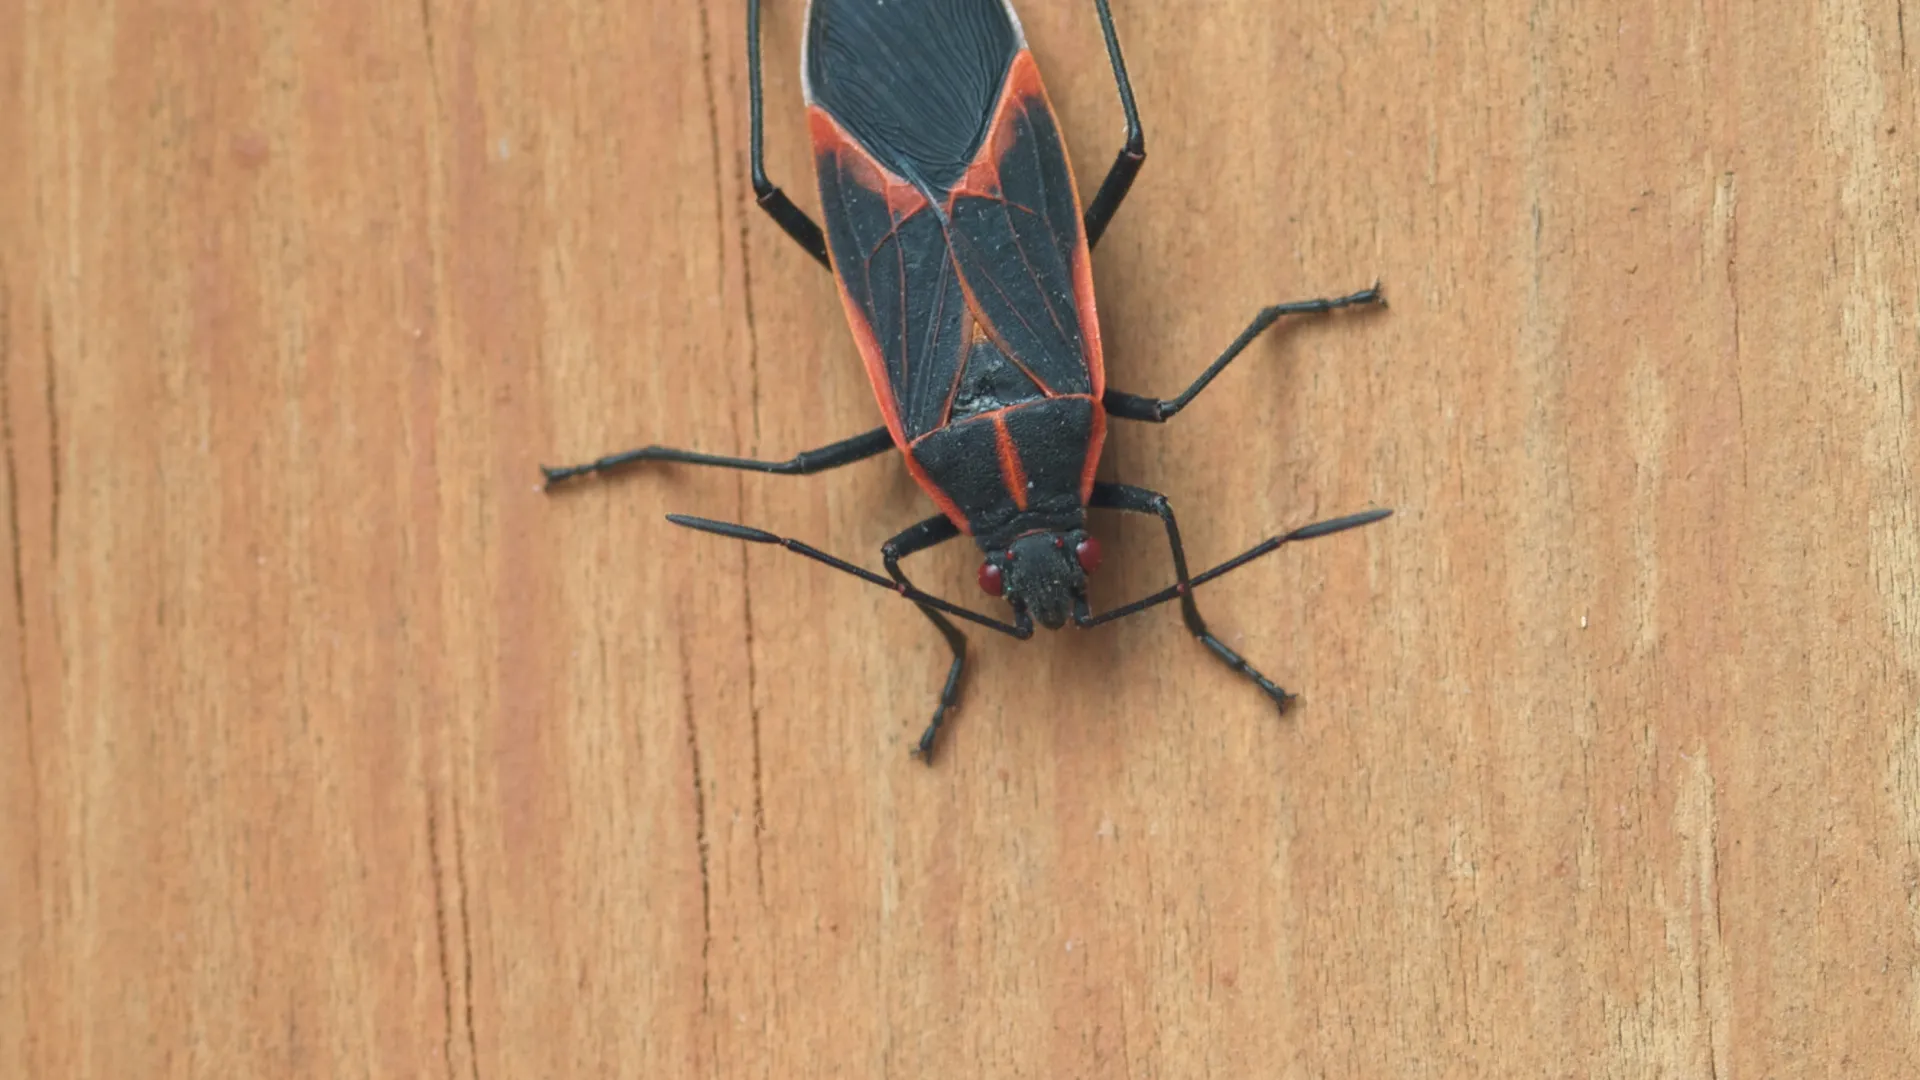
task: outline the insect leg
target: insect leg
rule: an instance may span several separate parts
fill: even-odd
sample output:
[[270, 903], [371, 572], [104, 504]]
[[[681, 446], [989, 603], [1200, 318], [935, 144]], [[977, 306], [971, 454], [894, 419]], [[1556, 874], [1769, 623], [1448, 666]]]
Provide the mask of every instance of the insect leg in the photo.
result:
[[541, 467], [548, 486], [585, 474], [602, 473], [641, 461], [664, 461], [790, 475], [812, 474], [868, 458], [891, 448], [893, 444], [888, 428], [881, 427], [814, 450], [805, 451], [782, 462], [712, 455], [659, 446], [651, 446], [607, 456], [591, 462], [567, 467]]
[[920, 591], [909, 583], [904, 584], [832, 555], [805, 543], [744, 525], [679, 514], [667, 514], [667, 520], [677, 525], [737, 540], [780, 547], [879, 587], [914, 603], [1022, 640], [1030, 638], [1033, 633], [1032, 622], [1024, 612], [1016, 612], [1016, 622], [1009, 623], [983, 615]]
[[1230, 667], [1251, 680], [1284, 711], [1291, 695], [1267, 678], [1211, 633], [1198, 610], [1192, 594], [1192, 583], [1174, 514], [1166, 497], [1158, 493], [1131, 485], [1097, 482], [1093, 488], [1088, 507], [1156, 515], [1164, 522], [1175, 567], [1178, 593], [1186, 626], [1197, 639]]
[[1128, 193], [1145, 159], [1144, 135], [1107, 0], [1095, 0], [1109, 58], [1126, 119], [1127, 135], [1125, 143], [1084, 214], [1084, 226], [1089, 249], [1096, 245]]
[[[966, 646], [965, 638], [953, 624], [937, 611], [922, 605], [920, 609], [932, 622], [946, 640], [953, 654], [952, 662], [933, 717], [917, 744], [915, 755], [930, 764], [938, 733], [948, 712], [956, 702], [964, 665]], [[897, 564], [904, 558], [959, 536], [959, 529], [944, 515], [937, 515], [908, 528], [885, 543], [882, 552], [886, 570], [897, 583], [918, 592]]]
[[1109, 414], [1120, 418], [1162, 423], [1180, 411], [1253, 341], [1284, 315], [1325, 313], [1351, 306], [1386, 303], [1377, 282], [1373, 287], [1342, 297], [1280, 304], [1263, 309], [1225, 351], [1182, 393], [1171, 399], [1156, 399], [1109, 389], [1103, 394], [1102, 405]]
[[763, 101], [761, 71], [761, 50], [759, 28], [760, 0], [748, 0], [748, 57], [750, 76], [750, 153], [752, 181], [758, 203], [793, 240], [824, 266], [831, 268], [823, 232], [813, 220], [793, 203], [783, 191], [768, 180], [763, 164]]

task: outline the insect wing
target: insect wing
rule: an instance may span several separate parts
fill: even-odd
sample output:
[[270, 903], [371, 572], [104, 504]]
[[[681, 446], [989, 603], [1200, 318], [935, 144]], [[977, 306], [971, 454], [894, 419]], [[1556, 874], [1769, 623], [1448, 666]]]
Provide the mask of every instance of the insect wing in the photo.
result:
[[802, 71], [808, 105], [823, 108], [886, 171], [928, 191], [950, 190], [974, 160], [1016, 54], [1026, 48], [1021, 28], [1009, 4], [1000, 0], [812, 0], [809, 10]]
[[1088, 251], [1084, 237], [1080, 204], [1058, 127], [1030, 52], [1017, 55], [988, 135], [975, 162], [948, 198], [951, 244], [973, 310], [999, 348], [1033, 379], [1047, 396], [1088, 395], [1097, 398], [1103, 391], [1103, 370]]
[[960, 418], [1018, 402], [1064, 395], [1098, 397], [1104, 387], [1099, 340], [1080, 206], [1059, 129], [1016, 18], [1003, 0], [933, 0], [912, 4], [874, 4], [869, 0], [815, 0], [810, 14], [804, 75], [829, 245], [847, 313], [888, 425], [903, 447]]
[[940, 217], [922, 191], [885, 170], [822, 109], [815, 106], [811, 119], [829, 246], [848, 318], [889, 426], [903, 445], [943, 424], [961, 356], [967, 308]]

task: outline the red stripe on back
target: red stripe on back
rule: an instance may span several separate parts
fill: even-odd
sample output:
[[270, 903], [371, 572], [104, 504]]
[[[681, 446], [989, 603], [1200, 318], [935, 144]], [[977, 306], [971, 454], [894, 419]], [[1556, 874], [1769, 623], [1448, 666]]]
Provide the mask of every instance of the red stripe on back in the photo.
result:
[[993, 421], [1003, 483], [1012, 497], [1016, 508], [1023, 511], [1028, 508], [1028, 481], [1015, 444], [1012, 438], [1003, 412], [993, 416]]

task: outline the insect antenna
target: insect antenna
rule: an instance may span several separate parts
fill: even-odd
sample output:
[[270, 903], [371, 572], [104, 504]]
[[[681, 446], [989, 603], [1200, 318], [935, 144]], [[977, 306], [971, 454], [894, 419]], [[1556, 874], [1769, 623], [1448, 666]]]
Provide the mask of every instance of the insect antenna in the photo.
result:
[[893, 592], [920, 605], [1023, 640], [1032, 637], [1034, 627], [1023, 618], [1019, 624], [1011, 624], [979, 614], [844, 560], [799, 541], [747, 526], [679, 514], [667, 514], [667, 519], [674, 524], [730, 538], [756, 543], [776, 545]]
[[[1389, 509], [1377, 509], [1310, 524], [1283, 535], [1270, 538], [1240, 554], [1193, 577], [1188, 585], [1188, 589], [1204, 584], [1233, 571], [1291, 542], [1314, 539], [1376, 522], [1390, 516], [1393, 511]], [[1088, 628], [1120, 619], [1180, 597], [1184, 589], [1177, 584], [1133, 602], [1086, 619], [1077, 620], [1081, 627]]]

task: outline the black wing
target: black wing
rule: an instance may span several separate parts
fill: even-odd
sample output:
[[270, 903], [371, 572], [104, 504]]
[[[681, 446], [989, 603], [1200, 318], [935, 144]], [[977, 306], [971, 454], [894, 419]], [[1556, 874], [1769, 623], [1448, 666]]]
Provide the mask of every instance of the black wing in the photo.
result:
[[830, 249], [847, 312], [872, 381], [898, 437], [907, 443], [944, 423], [970, 317], [940, 217], [918, 190], [881, 174], [860, 148], [845, 141], [823, 141], [823, 126], [834, 140], [830, 124], [815, 114], [815, 141], [822, 202]]
[[804, 70], [809, 102], [823, 107], [891, 173], [933, 191], [946, 191], [965, 173], [984, 137], [1009, 68], [1025, 41], [1007, 0], [814, 0], [810, 6]]
[[1082, 219], [1060, 133], [1014, 16], [1003, 0], [814, 0], [809, 26], [806, 68], [815, 153], [829, 245], [848, 315], [882, 406], [903, 444], [960, 418], [1047, 396], [1098, 394], [1102, 379]]
[[1082, 240], [1082, 218], [1062, 140], [1029, 54], [1022, 53], [1010, 73], [1007, 94], [977, 163], [950, 196], [950, 241], [959, 268], [980, 317], [998, 345], [1050, 395], [1092, 394], [1100, 363], [1097, 342], [1089, 349], [1089, 328], [1095, 327], [1090, 278], [1084, 274], [1087, 250]]

